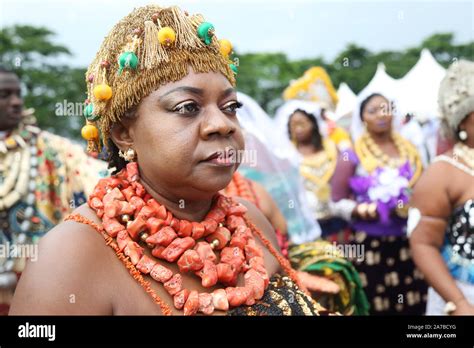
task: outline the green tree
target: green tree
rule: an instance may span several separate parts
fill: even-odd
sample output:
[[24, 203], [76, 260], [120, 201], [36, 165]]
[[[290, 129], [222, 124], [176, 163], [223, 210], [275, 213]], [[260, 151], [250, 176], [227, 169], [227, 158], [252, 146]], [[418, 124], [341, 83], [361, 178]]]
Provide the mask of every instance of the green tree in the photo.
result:
[[439, 34], [435, 34], [427, 38], [421, 43], [421, 47], [429, 49], [432, 53], [438, 62], [445, 67], [449, 66], [455, 59], [464, 58], [471, 60], [474, 60], [474, 41], [466, 44], [461, 44], [457, 45], [453, 43], [454, 37], [453, 33], [441, 33]]
[[[333, 61], [326, 61], [320, 57], [297, 60], [291, 60], [283, 53], [251, 53], [238, 55], [240, 63], [237, 79], [237, 88], [252, 97], [271, 115], [279, 105], [283, 104], [282, 93], [292, 80], [300, 77], [309, 67], [320, 66], [326, 68], [336, 88], [341, 82], [346, 82], [357, 94], [372, 78], [379, 62], [385, 63], [388, 74], [396, 78], [404, 76], [413, 66], [419, 58], [420, 53], [423, 48], [429, 49], [440, 64], [446, 67], [455, 59], [464, 58], [474, 61], [474, 42], [455, 44], [453, 33], [438, 33], [428, 37], [417, 46], [397, 51], [372, 52], [351, 42]], [[76, 105], [81, 105], [86, 96], [86, 88], [84, 78], [85, 69], [72, 68], [63, 63], [71, 54], [67, 47], [54, 43], [54, 33], [46, 28], [20, 25], [6, 28], [0, 31], [0, 63], [12, 68], [20, 75], [26, 89], [25, 106], [35, 108], [40, 127], [44, 128], [69, 137], [79, 139], [79, 131], [84, 122]], [[57, 116], [56, 111], [66, 111], [74, 116]], [[64, 105], [67, 110], [61, 110]], [[58, 103], [62, 107], [58, 110]]]
[[237, 79], [237, 85], [239, 90], [250, 95], [268, 112], [272, 114], [276, 107], [283, 103], [281, 95], [292, 79], [298, 78], [309, 68], [313, 66], [321, 66], [326, 69], [336, 87], [342, 82], [346, 82], [356, 94], [360, 92], [372, 78], [379, 62], [383, 62], [386, 67], [387, 73], [395, 78], [401, 78], [411, 69], [418, 60], [422, 49], [426, 48], [430, 50], [439, 63], [446, 67], [456, 59], [462, 58], [474, 60], [474, 42], [469, 42], [465, 44], [454, 44], [454, 35], [450, 33], [439, 33], [426, 38], [420, 45], [397, 51], [390, 51], [372, 52], [351, 42], [332, 62], [327, 62], [320, 58], [289, 61], [285, 54], [279, 53], [272, 54], [262, 53], [247, 54], [239, 56], [241, 65]]
[[336, 88], [341, 82], [345, 82], [354, 90], [360, 90], [369, 82], [371, 77], [375, 72], [376, 67], [371, 60], [372, 53], [364, 48], [351, 43], [336, 57], [330, 66], [328, 66], [327, 70]]
[[[40, 127], [68, 137], [78, 138], [80, 128], [83, 122], [80, 112], [80, 104], [84, 101], [85, 93], [84, 69], [72, 68], [59, 62], [72, 55], [66, 46], [54, 44], [54, 33], [47, 28], [24, 25], [15, 25], [17, 26], [3, 28], [0, 32], [0, 63], [13, 70], [19, 75], [26, 90], [24, 98], [25, 107], [33, 107]], [[70, 113], [65, 115], [65, 111]]]

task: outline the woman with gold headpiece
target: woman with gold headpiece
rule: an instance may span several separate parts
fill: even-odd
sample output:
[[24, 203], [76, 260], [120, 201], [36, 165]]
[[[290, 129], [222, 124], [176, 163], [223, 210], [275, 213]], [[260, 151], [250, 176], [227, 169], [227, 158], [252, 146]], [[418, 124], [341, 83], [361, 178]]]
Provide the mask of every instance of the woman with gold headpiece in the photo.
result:
[[326, 136], [336, 144], [341, 150], [351, 146], [351, 142], [350, 135], [341, 127], [337, 125], [335, 121], [328, 117], [330, 113], [334, 112], [339, 101], [337, 93], [328, 74], [324, 68], [318, 66], [308, 69], [301, 77], [294, 81], [287, 87], [283, 93], [284, 100], [303, 100], [316, 103], [320, 109], [320, 115], [322, 119], [326, 124], [327, 132]]
[[326, 71], [321, 67], [312, 67], [305, 72], [303, 76], [291, 83], [282, 94], [287, 102], [277, 110], [276, 119], [282, 129], [283, 128], [302, 157], [300, 165], [300, 173], [304, 180], [308, 200], [315, 218], [321, 226], [323, 238], [342, 241], [346, 239], [344, 229], [347, 224], [344, 220], [350, 218], [345, 214], [341, 214], [342, 210], [335, 206], [331, 200], [331, 181], [335, 171], [339, 150], [343, 150], [351, 146], [350, 138], [344, 130], [338, 128], [327, 116], [328, 111], [334, 110], [338, 100], [338, 96]]
[[423, 273], [431, 286], [428, 292], [427, 315], [474, 315], [474, 62], [461, 60], [450, 67], [440, 86], [438, 100], [445, 130], [456, 140], [454, 148], [437, 157], [416, 184], [409, 212], [409, 224], [410, 242], [415, 262]]
[[377, 315], [412, 314], [424, 314], [426, 285], [420, 272], [416, 269], [410, 256], [406, 231], [406, 211], [411, 188], [420, 176], [422, 169], [421, 159], [415, 147], [395, 132], [398, 122], [397, 114], [391, 102], [381, 94], [374, 93], [365, 98], [360, 105], [360, 109], [353, 115], [354, 151], [348, 150], [341, 153], [342, 160], [338, 162], [333, 183], [333, 198], [336, 202], [341, 199], [352, 199], [354, 203], [351, 225], [354, 232], [353, 242], [362, 248], [364, 257], [355, 259], [354, 264], [360, 275], [364, 288], [371, 305], [371, 314]]
[[327, 135], [327, 123], [320, 116], [320, 109], [317, 103], [298, 100], [290, 100], [277, 110], [276, 119], [280, 127], [286, 134], [282, 135], [289, 138], [297, 151], [299, 170], [304, 186], [306, 199], [314, 219], [321, 227], [323, 238], [333, 241], [345, 239], [344, 227], [348, 224], [343, 219], [349, 220], [349, 216], [342, 215], [340, 210], [336, 209], [331, 201], [331, 181], [334, 175], [339, 154], [337, 146]]
[[[12, 314], [135, 314], [192, 315], [200, 313], [208, 315], [318, 315], [325, 311], [304, 292], [294, 271], [280, 253], [271, 226], [255, 206], [244, 200], [222, 196], [218, 192], [228, 185], [238, 165], [231, 154], [243, 150], [244, 142], [235, 111], [240, 107], [234, 87], [237, 68], [229, 59], [231, 48], [228, 41], [217, 41], [213, 25], [198, 15], [191, 15], [176, 7], [166, 8], [150, 5], [135, 10], [116, 25], [105, 39], [87, 74], [90, 104], [87, 125], [83, 132], [92, 151], [99, 146], [99, 133], [108, 150], [115, 173], [111, 178], [100, 180], [86, 205], [80, 207], [68, 219], [49, 232], [40, 245], [38, 262], [29, 264], [16, 293], [12, 309]], [[71, 305], [71, 295], [80, 300]]]

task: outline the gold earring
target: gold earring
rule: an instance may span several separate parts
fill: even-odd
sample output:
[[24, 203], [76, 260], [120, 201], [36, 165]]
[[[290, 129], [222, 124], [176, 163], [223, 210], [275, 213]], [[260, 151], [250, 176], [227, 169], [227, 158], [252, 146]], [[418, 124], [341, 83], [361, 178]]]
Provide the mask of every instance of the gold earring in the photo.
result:
[[125, 152], [119, 149], [119, 156], [125, 160], [125, 161], [130, 162], [134, 161], [136, 156], [135, 151], [131, 148], [130, 148]]

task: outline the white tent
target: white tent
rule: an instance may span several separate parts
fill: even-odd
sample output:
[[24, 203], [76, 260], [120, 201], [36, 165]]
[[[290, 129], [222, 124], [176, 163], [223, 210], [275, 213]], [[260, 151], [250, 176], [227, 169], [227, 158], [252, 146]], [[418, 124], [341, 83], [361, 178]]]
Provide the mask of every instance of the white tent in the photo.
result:
[[384, 63], [378, 63], [376, 71], [373, 77], [366, 87], [358, 94], [357, 99], [361, 100], [373, 93], [379, 93], [390, 99], [398, 100], [398, 80], [395, 79], [387, 74], [385, 68], [386, 70]]
[[336, 108], [335, 113], [335, 120], [336, 120], [349, 114], [351, 114], [357, 105], [357, 96], [345, 82], [342, 82], [339, 86], [337, 93], [339, 101]]
[[434, 118], [438, 116], [438, 107], [437, 103], [438, 89], [441, 81], [445, 75], [445, 69], [437, 62], [428, 49], [423, 49], [421, 53], [420, 58], [410, 71], [402, 78], [398, 82], [400, 106], [402, 113], [413, 113], [418, 120], [422, 122]]
[[[438, 117], [438, 112], [437, 99], [440, 82], [444, 78], [446, 71], [435, 59], [428, 49], [423, 49], [417, 62], [407, 74], [402, 79], [395, 79], [387, 74], [383, 63], [378, 64], [375, 75], [365, 88], [357, 95], [357, 101], [359, 102], [372, 93], [380, 93], [390, 99], [395, 101], [400, 114], [413, 113], [419, 122], [423, 122], [429, 119], [434, 119]], [[338, 92], [342, 90], [347, 86], [340, 85]], [[336, 116], [340, 117], [340, 113], [336, 112]]]

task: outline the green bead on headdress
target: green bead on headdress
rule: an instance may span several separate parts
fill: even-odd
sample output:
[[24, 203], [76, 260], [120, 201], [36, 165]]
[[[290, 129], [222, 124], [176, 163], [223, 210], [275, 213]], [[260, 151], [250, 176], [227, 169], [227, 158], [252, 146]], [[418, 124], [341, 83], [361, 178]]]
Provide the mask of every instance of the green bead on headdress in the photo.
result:
[[121, 54], [118, 61], [119, 63], [119, 67], [118, 74], [121, 74], [124, 68], [128, 68], [135, 69], [138, 67], [138, 58], [134, 52], [132, 52], [128, 51]]
[[210, 45], [215, 32], [214, 26], [210, 23], [208, 22], [204, 22], [198, 27], [197, 32], [198, 36], [206, 45]]
[[92, 148], [98, 148], [96, 133], [91, 127], [96, 125], [100, 132], [103, 143], [107, 145], [110, 128], [131, 108], [139, 104], [142, 99], [164, 84], [180, 80], [188, 74], [191, 67], [195, 73], [220, 72], [235, 86], [236, 67], [231, 67], [229, 42], [222, 48], [215, 37], [213, 24], [204, 21], [202, 15], [190, 15], [177, 7], [162, 8], [154, 4], [136, 9], [116, 24], [104, 40], [94, 60], [89, 67], [86, 74], [88, 83], [88, 101], [84, 113], [88, 123], [85, 132]]

